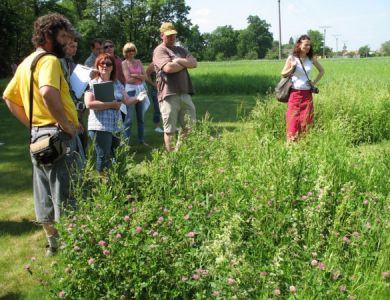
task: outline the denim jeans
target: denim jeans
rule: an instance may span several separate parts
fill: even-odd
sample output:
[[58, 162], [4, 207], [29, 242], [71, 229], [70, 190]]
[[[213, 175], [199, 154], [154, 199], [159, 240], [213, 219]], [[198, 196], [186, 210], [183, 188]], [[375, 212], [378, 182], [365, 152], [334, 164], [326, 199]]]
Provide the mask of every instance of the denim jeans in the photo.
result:
[[[150, 101], [147, 96], [143, 101], [136, 104], [126, 106], [127, 112], [124, 122], [124, 137], [130, 141], [133, 119], [134, 111], [137, 119], [137, 124], [138, 142], [142, 144], [145, 140], [144, 131], [144, 116], [146, 112], [150, 105]], [[145, 90], [144, 86], [143, 84], [137, 85], [126, 84], [126, 91], [130, 97], [131, 96], [138, 95], [140, 92]]]
[[114, 151], [120, 144], [120, 140], [116, 137], [110, 132], [104, 131], [89, 130], [89, 135], [92, 141], [95, 148], [96, 158], [96, 168], [98, 172], [102, 172], [106, 168], [110, 167], [110, 159], [113, 155]]
[[149, 90], [150, 90], [150, 94], [153, 102], [153, 110], [154, 108], [153, 115], [153, 120], [154, 124], [156, 124], [160, 123], [161, 119], [161, 113], [159, 108], [159, 104], [157, 96], [157, 90], [155, 87], [151, 86]]

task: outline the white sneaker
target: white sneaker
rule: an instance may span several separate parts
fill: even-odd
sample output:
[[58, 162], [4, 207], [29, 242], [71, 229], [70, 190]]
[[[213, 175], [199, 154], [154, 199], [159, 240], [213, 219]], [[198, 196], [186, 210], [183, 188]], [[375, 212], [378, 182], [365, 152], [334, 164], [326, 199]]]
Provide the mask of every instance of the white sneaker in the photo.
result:
[[156, 127], [154, 131], [158, 133], [164, 133], [164, 132], [161, 128], [157, 127], [157, 129]]

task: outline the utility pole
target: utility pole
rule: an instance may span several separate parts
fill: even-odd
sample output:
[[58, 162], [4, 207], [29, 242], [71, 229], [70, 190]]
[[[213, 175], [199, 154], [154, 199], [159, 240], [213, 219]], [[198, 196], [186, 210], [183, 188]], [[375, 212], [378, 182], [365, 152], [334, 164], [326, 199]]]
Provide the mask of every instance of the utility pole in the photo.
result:
[[338, 34], [334, 34], [333, 37], [335, 37], [336, 41], [336, 56], [338, 52], [338, 38], [342, 35]]
[[325, 58], [325, 47], [326, 43], [325, 45], [326, 35], [326, 29], [331, 28], [331, 26], [327, 26], [325, 25], [318, 27], [324, 30], [323, 46], [323, 58]]
[[347, 50], [346, 42], [347, 43], [349, 41], [346, 40], [341, 41], [343, 42], [343, 52]]
[[278, 0], [278, 5], [279, 21], [279, 59], [280, 61], [282, 57], [281, 50], [281, 45], [282, 47], [281, 42], [282, 44], [281, 37], [281, 15], [280, 4], [280, 0]]

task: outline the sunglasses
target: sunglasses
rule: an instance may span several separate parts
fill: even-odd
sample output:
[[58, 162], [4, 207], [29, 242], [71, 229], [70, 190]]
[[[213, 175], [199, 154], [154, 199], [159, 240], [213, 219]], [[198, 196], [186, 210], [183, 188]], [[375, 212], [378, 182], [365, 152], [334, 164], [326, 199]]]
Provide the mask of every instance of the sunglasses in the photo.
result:
[[106, 45], [105, 44], [104, 49], [112, 48], [115, 46], [111, 44], [112, 45]]
[[104, 62], [100, 62], [99, 65], [99, 66], [103, 66], [110, 67], [113, 65], [111, 61], [102, 61]]
[[126, 51], [126, 53], [131, 52], [135, 52], [135, 49], [126, 49], [125, 53]]

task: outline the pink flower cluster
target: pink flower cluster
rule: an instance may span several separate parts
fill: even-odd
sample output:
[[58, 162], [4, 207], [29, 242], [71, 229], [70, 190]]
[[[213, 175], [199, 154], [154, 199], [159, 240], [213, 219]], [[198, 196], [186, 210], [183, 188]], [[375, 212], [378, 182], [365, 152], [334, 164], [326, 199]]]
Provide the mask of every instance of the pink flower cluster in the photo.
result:
[[295, 286], [291, 285], [289, 288], [289, 291], [292, 293], [296, 293], [297, 289]]
[[192, 231], [188, 233], [187, 236], [187, 237], [192, 238], [194, 238], [196, 234], [196, 233]]
[[107, 246], [107, 242], [103, 240], [101, 240], [97, 243], [102, 247], [106, 247]]
[[213, 291], [212, 296], [215, 297], [220, 297], [221, 293], [220, 292], [216, 290], [217, 291]]
[[259, 273], [261, 277], [265, 277], [268, 276], [268, 272], [263, 271]]
[[325, 263], [322, 262], [315, 259], [314, 258], [311, 262], [311, 266], [316, 267], [318, 267], [321, 271], [322, 269], [322, 271], [326, 269], [326, 267]]

